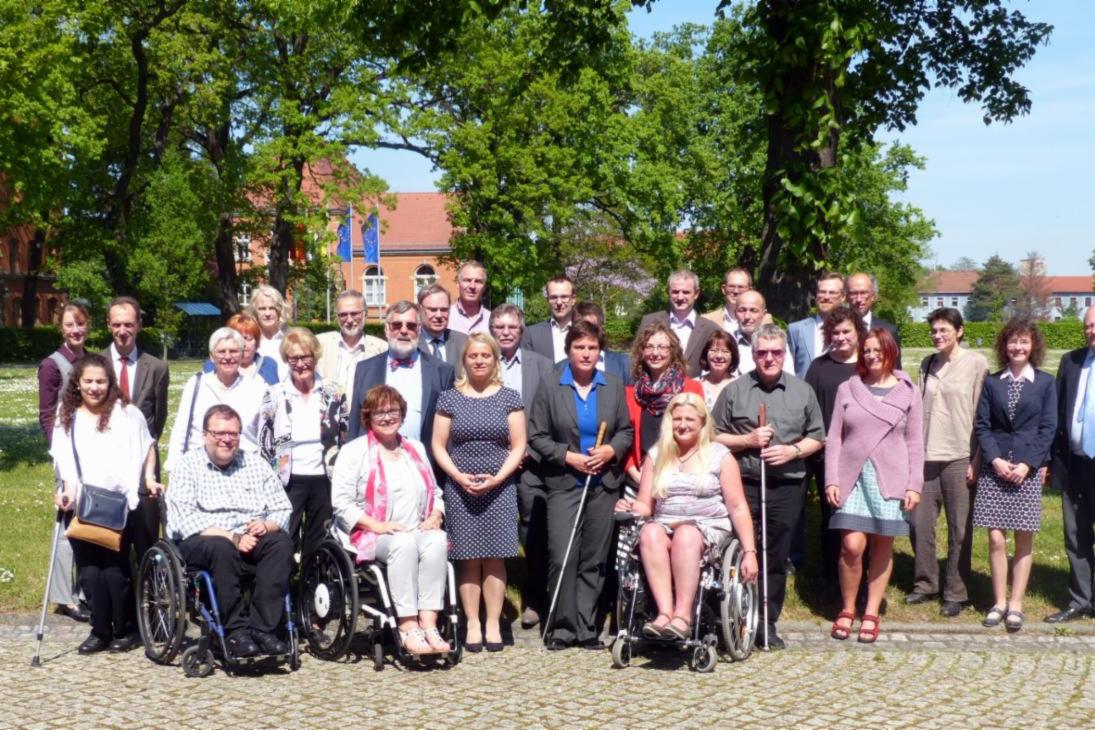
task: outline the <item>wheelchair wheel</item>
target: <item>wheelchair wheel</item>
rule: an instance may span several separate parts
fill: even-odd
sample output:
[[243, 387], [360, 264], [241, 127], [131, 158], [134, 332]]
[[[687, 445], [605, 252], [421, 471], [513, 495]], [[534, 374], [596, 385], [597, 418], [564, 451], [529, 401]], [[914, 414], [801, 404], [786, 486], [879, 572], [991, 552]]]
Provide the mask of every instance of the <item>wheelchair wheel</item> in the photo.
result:
[[208, 676], [213, 672], [215, 664], [214, 656], [211, 650], [207, 649], [204, 652], [198, 644], [187, 648], [183, 653], [181, 659], [182, 666], [185, 676], [192, 678], [199, 678]]
[[613, 666], [620, 669], [628, 667], [632, 656], [632, 648], [630, 640], [625, 637], [617, 637], [612, 645], [611, 650]]
[[722, 555], [721, 574], [722, 595], [720, 602], [720, 619], [721, 637], [725, 649], [735, 661], [744, 660], [751, 654], [757, 630], [758, 616], [758, 591], [756, 582], [745, 584], [740, 581], [741, 562], [744, 556], [739, 542], [735, 538], [727, 547]]
[[331, 540], [324, 542], [306, 561], [301, 571], [298, 614], [299, 626], [313, 654], [322, 659], [335, 660], [346, 654], [354, 635], [360, 606], [357, 580], [350, 557], [338, 542]]
[[702, 673], [707, 673], [713, 671], [718, 661], [718, 655], [716, 647], [712, 644], [705, 644], [705, 645], [694, 647], [690, 661], [690, 665], [693, 670]]
[[183, 562], [176, 548], [171, 543], [161, 540], [154, 544], [144, 555], [139, 568], [137, 587], [137, 611], [138, 627], [146, 656], [158, 664], [169, 664], [177, 655], [186, 632], [187, 618]]

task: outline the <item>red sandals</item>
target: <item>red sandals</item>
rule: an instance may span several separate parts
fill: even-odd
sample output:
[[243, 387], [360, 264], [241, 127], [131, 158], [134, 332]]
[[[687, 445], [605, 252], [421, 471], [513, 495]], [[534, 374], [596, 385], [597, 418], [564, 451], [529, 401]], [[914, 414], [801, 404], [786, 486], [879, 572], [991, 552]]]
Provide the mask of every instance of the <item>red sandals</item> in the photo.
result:
[[[858, 638], [858, 643], [874, 643], [878, 637], [880, 629], [880, 620], [878, 616], [874, 615], [864, 615], [860, 627]], [[867, 622], [873, 622], [873, 629], [868, 629], [862, 625]]]
[[[847, 640], [851, 634], [852, 628], [851, 624], [855, 619], [855, 615], [847, 611], [841, 611], [833, 622], [830, 633], [831, 638], [838, 640]], [[843, 619], [849, 620], [849, 625], [844, 626], [839, 623]]]

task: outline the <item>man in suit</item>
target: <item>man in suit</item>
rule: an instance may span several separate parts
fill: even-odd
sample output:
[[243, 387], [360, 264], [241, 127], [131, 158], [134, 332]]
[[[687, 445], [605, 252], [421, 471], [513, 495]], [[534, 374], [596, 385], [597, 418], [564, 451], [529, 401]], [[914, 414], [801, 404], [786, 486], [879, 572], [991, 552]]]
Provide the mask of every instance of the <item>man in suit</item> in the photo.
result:
[[[386, 351], [388, 347], [387, 342], [380, 338], [364, 334], [367, 312], [363, 295], [356, 290], [347, 290], [340, 293], [336, 300], [336, 314], [340, 330], [322, 333], [317, 336], [322, 352], [316, 366], [316, 371], [323, 379], [336, 382], [341, 386], [348, 402], [353, 402], [352, 386], [356, 365], [363, 360]], [[356, 419], [358, 414], [351, 414], [351, 419]]]
[[736, 313], [738, 296], [743, 292], [752, 288], [752, 277], [746, 269], [738, 267], [727, 270], [720, 288], [724, 296], [724, 307], [717, 309], [702, 315], [714, 322], [731, 335], [737, 334], [738, 328], [738, 322]]
[[[519, 527], [520, 536], [525, 549], [526, 578], [522, 588], [522, 599], [525, 607], [521, 619], [521, 626], [527, 629], [536, 626], [548, 608], [546, 591], [547, 573], [546, 495], [544, 485], [538, 471], [539, 455], [530, 450], [522, 466], [518, 483]], [[553, 366], [551, 360], [531, 350], [521, 347], [524, 331], [524, 313], [518, 306], [504, 302], [492, 311], [489, 322], [490, 329], [500, 348], [503, 385], [519, 392], [525, 410], [526, 424], [534, 396], [543, 382], [552, 374]]]
[[554, 364], [566, 359], [564, 344], [566, 335], [571, 325], [575, 303], [574, 283], [567, 277], [562, 275], [553, 278], [546, 284], [545, 293], [553, 316], [548, 320], [531, 325], [526, 329], [521, 343], [522, 347], [533, 351], [547, 358]]
[[[630, 356], [626, 353], [601, 349], [597, 369], [603, 372], [614, 375], [622, 380], [625, 386], [632, 384]], [[601, 306], [591, 301], [581, 301], [574, 308], [574, 321], [586, 321], [604, 331], [604, 313]], [[566, 363], [560, 362], [556, 364], [556, 371], [561, 371]]]
[[643, 317], [640, 326], [640, 331], [652, 322], [659, 321], [667, 326], [678, 336], [684, 354], [689, 377], [698, 377], [701, 373], [700, 358], [703, 347], [711, 335], [719, 329], [717, 325], [709, 319], [699, 316], [695, 309], [695, 304], [699, 297], [699, 279], [695, 273], [687, 270], [680, 270], [671, 273], [667, 281], [670, 306], [670, 311], [652, 313]]
[[466, 334], [479, 331], [488, 332], [488, 312], [482, 301], [486, 288], [487, 275], [484, 267], [479, 261], [468, 261], [461, 266], [457, 276], [458, 300], [451, 305], [449, 327], [454, 330]]
[[417, 299], [423, 315], [423, 330], [419, 340], [419, 350], [453, 366], [458, 376], [462, 371], [461, 355], [468, 335], [449, 328], [451, 298], [448, 290], [439, 284], [435, 283], [419, 291]]
[[[356, 367], [350, 413], [360, 414], [361, 406], [370, 388], [380, 384], [388, 384], [398, 389], [407, 402], [407, 413], [400, 431], [403, 436], [421, 441], [429, 455], [437, 399], [441, 392], [452, 387], [454, 382], [454, 369], [440, 360], [418, 350], [419, 331], [422, 323], [421, 309], [409, 300], [400, 300], [388, 309], [385, 320], [389, 350], [361, 362]], [[356, 438], [364, 432], [359, 415], [350, 419], [350, 438]]]
[[[124, 396], [145, 415], [150, 434], [157, 442], [162, 435], [167, 418], [169, 377], [166, 363], [137, 347], [137, 339], [142, 327], [142, 315], [139, 303], [131, 297], [121, 296], [109, 303], [107, 321], [112, 337], [112, 344], [102, 353], [113, 365], [117, 381]], [[133, 542], [138, 562], [159, 537], [160, 511], [159, 488], [154, 484], [142, 484], [138, 491], [139, 499], [137, 508], [132, 513]], [[157, 452], [157, 481], [160, 472]]]
[[867, 331], [875, 327], [883, 328], [891, 334], [898, 346], [898, 368], [901, 369], [901, 362], [900, 339], [895, 325], [887, 321], [873, 315], [872, 309], [878, 298], [878, 286], [877, 279], [871, 274], [863, 272], [857, 272], [848, 276], [845, 282], [845, 289], [848, 302], [859, 314], [862, 318]]
[[837, 305], [843, 303], [845, 296], [844, 281], [842, 275], [832, 272], [825, 272], [818, 278], [816, 286], [816, 301], [818, 311], [816, 315], [799, 320], [790, 324], [787, 330], [789, 354], [792, 360], [793, 371], [800, 379], [804, 376], [811, 362], [825, 350], [822, 322], [826, 313]]
[[1093, 571], [1095, 567], [1095, 445], [1095, 305], [1084, 311], [1084, 334], [1088, 346], [1067, 353], [1061, 360], [1057, 376], [1058, 414], [1051, 475], [1054, 487], [1061, 490], [1066, 553], [1069, 561], [1069, 603], [1066, 608], [1046, 617], [1048, 623], [1059, 623], [1095, 615], [1093, 599]]

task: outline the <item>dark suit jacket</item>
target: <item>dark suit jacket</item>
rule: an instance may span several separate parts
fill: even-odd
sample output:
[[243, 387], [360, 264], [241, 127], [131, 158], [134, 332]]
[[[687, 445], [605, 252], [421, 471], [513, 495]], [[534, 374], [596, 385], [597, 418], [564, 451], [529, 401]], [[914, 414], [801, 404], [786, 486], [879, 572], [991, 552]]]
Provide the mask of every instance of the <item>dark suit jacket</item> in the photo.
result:
[[1090, 348], [1084, 347], [1066, 353], [1060, 362], [1056, 380], [1057, 422], [1053, 449], [1054, 461], [1051, 471], [1053, 486], [1063, 490], [1068, 480], [1068, 469], [1070, 449], [1070, 430], [1079, 387], [1079, 381], [1084, 363]]
[[554, 342], [552, 334], [552, 328], [550, 319], [530, 325], [526, 328], [522, 336], [521, 347], [532, 351], [546, 358], [554, 364], [556, 362], [554, 354]]
[[[445, 362], [454, 368], [458, 377], [462, 371], [462, 364], [460, 360], [464, 345], [467, 339], [467, 334], [448, 329], [445, 338]], [[418, 351], [428, 355], [432, 355], [432, 349], [426, 340], [431, 336], [424, 330], [420, 335]]]
[[[131, 401], [145, 416], [150, 433], [154, 439], [158, 440], [162, 434], [167, 420], [169, 372], [165, 362], [144, 351], [138, 349], [135, 378], [130, 388]], [[113, 357], [109, 346], [101, 354], [109, 360]]]
[[[441, 392], [454, 386], [454, 369], [446, 363], [425, 353], [420, 353], [419, 360], [422, 382], [422, 408], [421, 441], [426, 448], [427, 454], [432, 454], [432, 432], [437, 399]], [[360, 408], [370, 388], [385, 383], [387, 375], [390, 371], [388, 363], [388, 353], [381, 353], [358, 363], [355, 369], [353, 395], [350, 411], [350, 439], [356, 438], [364, 433], [360, 418]]]
[[[580, 442], [573, 388], [568, 385], [561, 385], [554, 370], [551, 379], [542, 383], [533, 401], [529, 425], [529, 444], [541, 457], [541, 476], [548, 489], [571, 490], [580, 475], [566, 466], [565, 456], [568, 451], [579, 452]], [[634, 433], [627, 413], [624, 385], [616, 376], [605, 374], [607, 384], [598, 389], [597, 398], [598, 421], [606, 423], [605, 443], [611, 445], [616, 458], [601, 475], [603, 488], [607, 491], [616, 491], [621, 484], [624, 464], [632, 444]]]
[[1048, 461], [1057, 425], [1057, 395], [1053, 376], [1035, 369], [1035, 382], [1025, 384], [1016, 407], [1014, 417], [1009, 419], [1007, 411], [1009, 381], [1000, 378], [1001, 371], [989, 374], [984, 382], [973, 427], [982, 452], [983, 463], [990, 464], [995, 458], [1003, 458], [1016, 463], [1026, 463], [1033, 472]]
[[[551, 378], [554, 371], [554, 367], [550, 359], [530, 350], [522, 349], [521, 375], [522, 399], [526, 420], [526, 434], [528, 430], [532, 404], [538, 391]], [[529, 447], [528, 452], [528, 458], [521, 473], [521, 478], [524, 483], [539, 486], [543, 484], [538, 467], [540, 455]]]
[[[700, 356], [704, 346], [713, 333], [721, 331], [721, 327], [711, 320], [696, 312], [696, 321], [684, 353], [684, 358], [687, 365], [687, 375], [694, 378], [699, 377], [702, 372], [700, 364]], [[649, 314], [644, 316], [640, 324], [640, 331], [651, 323], [657, 321], [669, 327], [669, 313], [664, 311]]]

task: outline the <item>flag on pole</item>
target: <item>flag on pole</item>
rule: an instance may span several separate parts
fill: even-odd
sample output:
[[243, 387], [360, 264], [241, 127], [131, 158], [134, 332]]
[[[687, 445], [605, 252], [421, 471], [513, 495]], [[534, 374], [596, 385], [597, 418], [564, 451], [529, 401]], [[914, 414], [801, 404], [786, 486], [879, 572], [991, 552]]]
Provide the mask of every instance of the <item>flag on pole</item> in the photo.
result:
[[363, 225], [362, 231], [364, 262], [367, 264], [372, 264], [379, 265], [380, 250], [379, 231], [379, 217], [374, 213], [367, 218]]
[[352, 260], [352, 229], [353, 211], [351, 206], [349, 210], [349, 218], [338, 226], [338, 245], [336, 251], [337, 255], [344, 261], [348, 261]]

